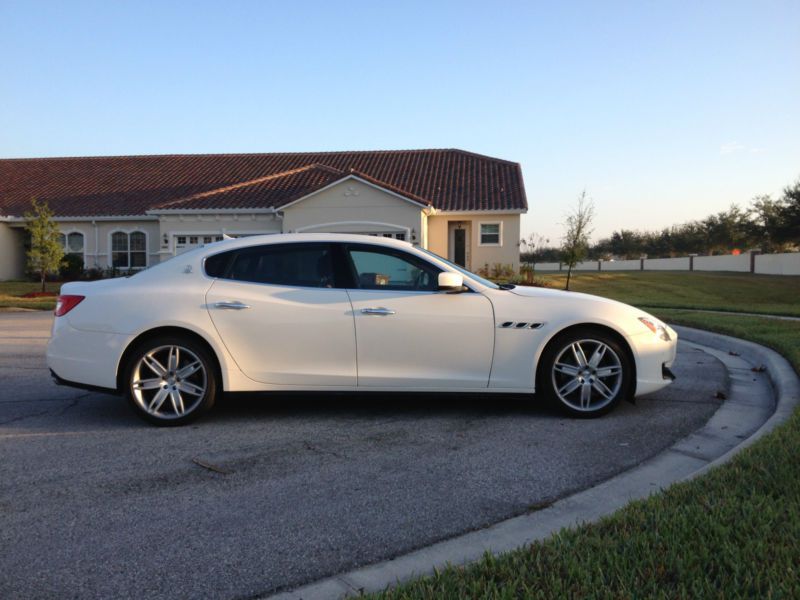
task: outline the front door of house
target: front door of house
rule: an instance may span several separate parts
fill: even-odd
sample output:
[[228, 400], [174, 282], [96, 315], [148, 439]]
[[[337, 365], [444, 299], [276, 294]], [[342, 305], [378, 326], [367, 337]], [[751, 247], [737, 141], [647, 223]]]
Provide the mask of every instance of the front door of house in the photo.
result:
[[456, 229], [454, 232], [454, 262], [460, 266], [466, 267], [466, 230], [462, 229]]

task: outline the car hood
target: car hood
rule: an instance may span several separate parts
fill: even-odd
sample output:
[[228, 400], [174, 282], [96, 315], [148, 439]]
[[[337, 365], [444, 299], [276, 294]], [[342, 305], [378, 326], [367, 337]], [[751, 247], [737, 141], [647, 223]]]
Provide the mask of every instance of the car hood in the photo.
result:
[[661, 322], [658, 318], [636, 307], [611, 299], [583, 293], [537, 287], [523, 286], [517, 286], [504, 292], [518, 297], [521, 302], [526, 302], [523, 298], [536, 302], [537, 298], [541, 307], [547, 306], [553, 308], [556, 314], [580, 315], [588, 320], [604, 317], [608, 323], [622, 323], [621, 328], [633, 334], [642, 332], [638, 326], [638, 318], [645, 317]]
[[628, 305], [618, 301], [598, 296], [583, 293], [539, 287], [523, 286], [519, 285], [508, 291], [513, 294], [520, 296], [526, 297], [545, 298], [554, 300], [573, 301], [579, 301], [606, 303], [633, 308]]

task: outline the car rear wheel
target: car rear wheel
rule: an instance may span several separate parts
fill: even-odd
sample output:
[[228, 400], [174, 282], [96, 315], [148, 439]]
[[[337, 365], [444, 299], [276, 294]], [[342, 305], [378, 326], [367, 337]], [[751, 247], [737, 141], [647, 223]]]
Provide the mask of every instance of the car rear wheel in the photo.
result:
[[569, 332], [558, 337], [549, 344], [543, 355], [538, 380], [538, 386], [550, 400], [566, 413], [575, 416], [588, 418], [600, 416], [609, 412], [624, 398], [631, 393], [633, 382], [633, 366], [627, 353], [615, 337], [601, 330], [588, 329]]
[[151, 339], [138, 346], [131, 354], [125, 374], [125, 395], [136, 413], [142, 418], [151, 423], [164, 426], [182, 425], [195, 419], [213, 406], [216, 398], [218, 382], [214, 363], [204, 346], [189, 338], [170, 336]]

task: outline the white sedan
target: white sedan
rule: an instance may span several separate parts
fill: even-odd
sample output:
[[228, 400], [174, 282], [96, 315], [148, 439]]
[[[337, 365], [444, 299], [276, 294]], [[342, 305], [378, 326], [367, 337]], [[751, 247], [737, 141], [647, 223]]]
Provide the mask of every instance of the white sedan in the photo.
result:
[[358, 391], [539, 393], [575, 416], [598, 416], [611, 410], [619, 401], [659, 390], [673, 379], [670, 368], [676, 353], [676, 332], [652, 316], [623, 303], [584, 294], [510, 285], [498, 286], [427, 251], [389, 238], [336, 234], [283, 234], [227, 240], [196, 249], [127, 278], [65, 284], [59, 297], [47, 353], [47, 362], [57, 383], [124, 394], [140, 417], [159, 425], [184, 424], [210, 409], [222, 392], [303, 391]]

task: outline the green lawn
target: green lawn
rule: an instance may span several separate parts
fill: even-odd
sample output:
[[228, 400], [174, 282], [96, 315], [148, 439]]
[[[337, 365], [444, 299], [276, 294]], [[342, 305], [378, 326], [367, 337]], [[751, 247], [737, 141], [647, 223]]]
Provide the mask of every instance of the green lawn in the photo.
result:
[[[384, 599], [539, 598], [800, 598], [800, 413], [795, 413], [789, 422], [738, 455], [731, 462], [692, 482], [675, 484], [662, 493], [632, 504], [597, 523], [562, 531], [548, 539], [498, 557], [486, 556], [482, 561], [464, 568], [449, 567], [432, 577], [420, 579], [371, 597]], [[800, 373], [800, 322], [793, 322], [665, 309], [656, 313], [667, 321], [708, 329], [751, 340], [772, 347], [788, 358]]]
[[[55, 307], [55, 298], [20, 298], [19, 296], [31, 292], [37, 292], [41, 290], [41, 284], [39, 283], [16, 281], [8, 281], [6, 282], [0, 282], [0, 311], [8, 307], [33, 309], [40, 310], [53, 310]], [[46, 289], [50, 292], [58, 292], [61, 285], [60, 283], [48, 283]]]
[[[605, 296], [643, 307], [669, 307], [692, 308], [800, 316], [800, 277], [725, 273], [687, 272], [645, 272], [610, 273], [588, 272], [573, 274], [570, 286], [572, 290]], [[556, 288], [563, 288], [566, 274], [537, 274], [537, 278], [541, 279]]]

